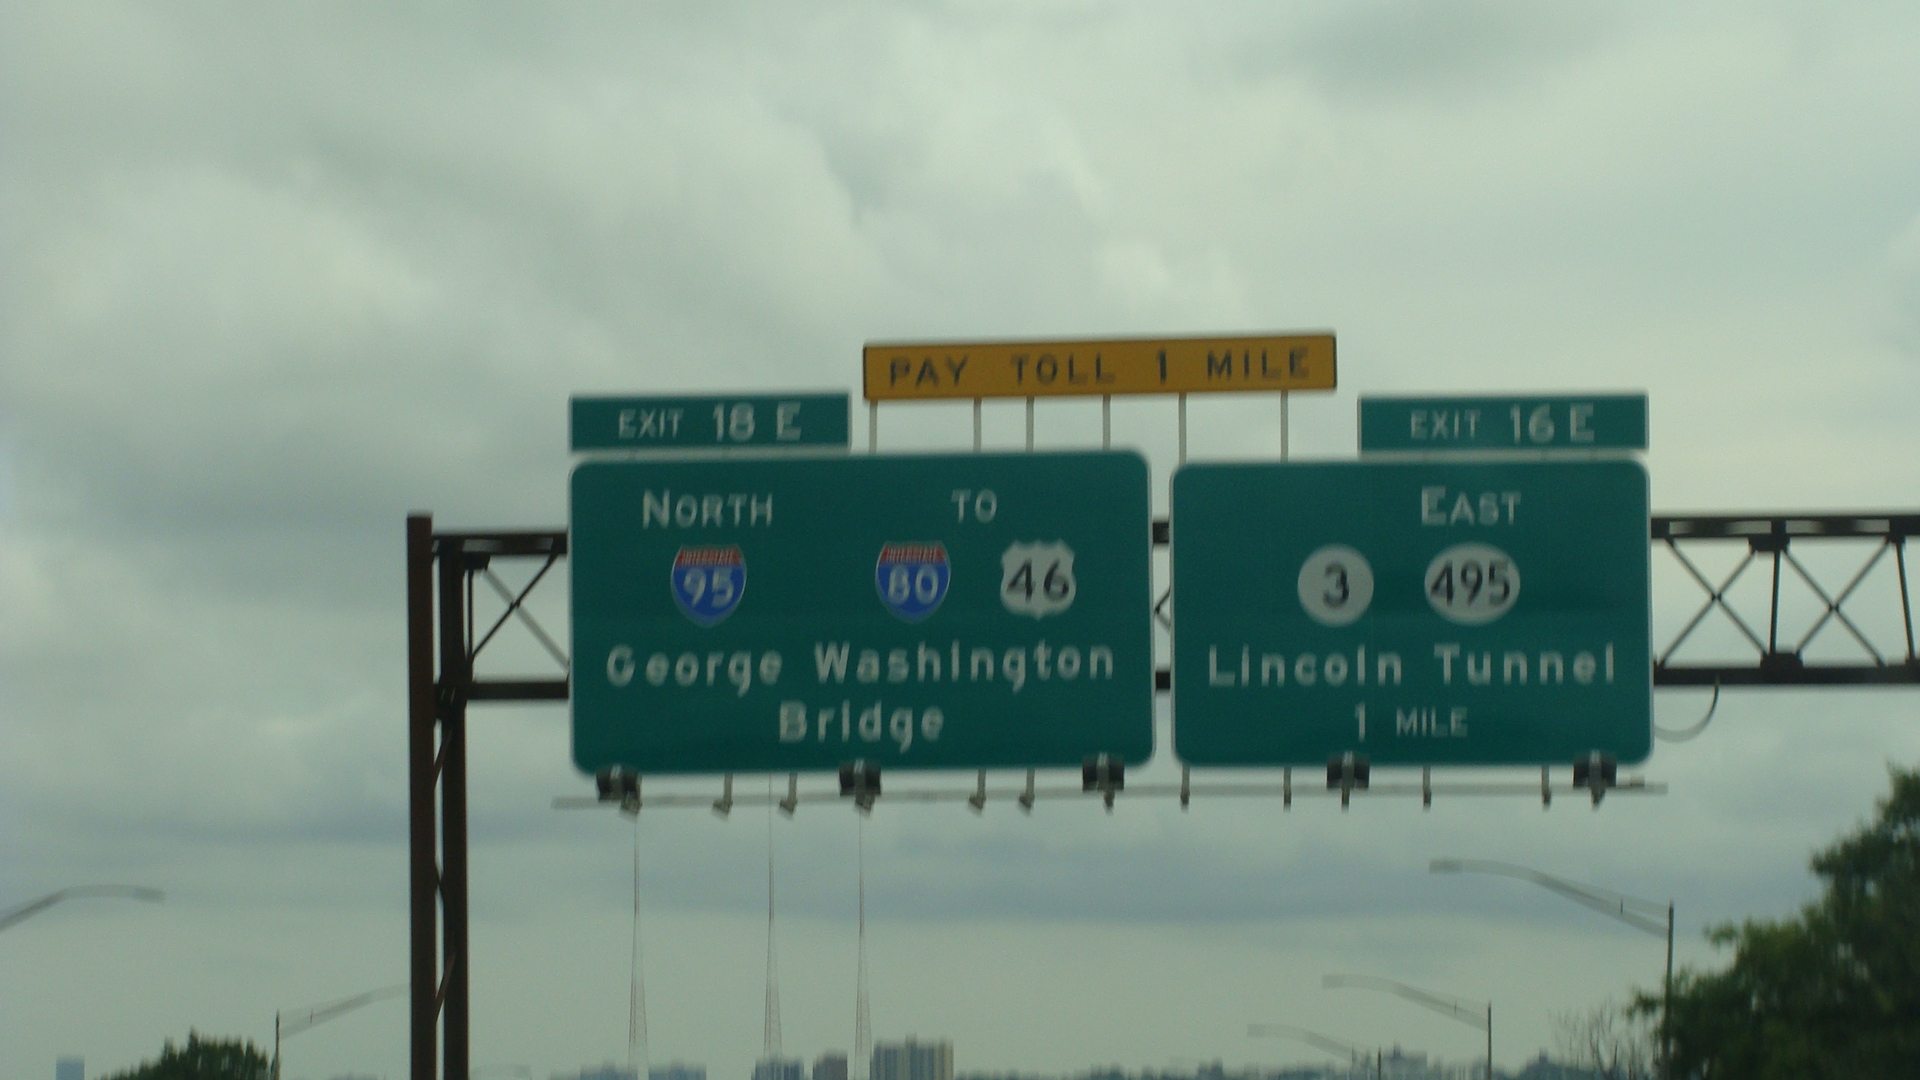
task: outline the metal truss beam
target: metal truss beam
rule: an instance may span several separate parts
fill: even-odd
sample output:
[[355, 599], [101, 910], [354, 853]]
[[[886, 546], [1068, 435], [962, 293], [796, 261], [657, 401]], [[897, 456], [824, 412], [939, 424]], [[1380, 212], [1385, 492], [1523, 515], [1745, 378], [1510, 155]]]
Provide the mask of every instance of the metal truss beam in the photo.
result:
[[[1706, 601], [1675, 638], [1655, 654], [1655, 686], [1887, 686], [1920, 684], [1920, 657], [1916, 657], [1912, 596], [1905, 556], [1907, 540], [1920, 535], [1920, 512], [1776, 513], [1654, 516], [1650, 538], [1656, 549], [1664, 547], [1701, 589]], [[1890, 554], [1903, 638], [1899, 643], [1875, 642], [1847, 613], [1846, 604], [1858, 598], [1858, 587]], [[1691, 633], [1716, 613], [1734, 626], [1752, 649], [1753, 660], [1743, 663], [1676, 663], [1672, 658]], [[1830, 593], [1794, 554], [1812, 545], [1849, 540], [1856, 551], [1861, 540], [1874, 541], [1862, 566], [1843, 586]], [[1750, 567], [1768, 568], [1771, 578], [1765, 632], [1749, 626], [1726, 600], [1728, 590]], [[1785, 641], [1780, 636], [1782, 580], [1799, 582], [1796, 588], [1825, 608], [1813, 625], [1798, 641]], [[1704, 576], [1686, 554], [1689, 549], [1730, 543], [1745, 544], [1746, 554], [1732, 573], [1717, 583]], [[1848, 635], [1864, 659], [1853, 662], [1808, 661], [1806, 648], [1822, 633]]]
[[[413, 514], [407, 520], [412, 1080], [465, 1079], [470, 1071], [465, 736], [466, 708], [473, 702], [555, 702], [569, 699], [570, 670], [558, 678], [476, 678], [473, 661], [509, 620], [518, 618], [565, 670], [571, 663], [523, 605], [527, 595], [569, 548], [565, 529], [434, 533], [430, 514]], [[1708, 598], [1699, 613], [1655, 659], [1655, 686], [1848, 686], [1920, 684], [1905, 544], [1920, 533], [1920, 511], [1890, 513], [1816, 514], [1663, 515], [1652, 518], [1650, 540], [1676, 556]], [[1876, 645], [1844, 609], [1870, 571], [1888, 555], [1894, 568], [1904, 640], [1900, 647]], [[1751, 663], [1689, 664], [1671, 661], [1681, 642], [1716, 611], [1734, 623], [1755, 651]], [[1830, 594], [1793, 554], [1823, 540], [1880, 540], [1862, 570]], [[1725, 600], [1730, 584], [1754, 564], [1771, 569], [1772, 589], [1765, 635], [1746, 624]], [[1782, 642], [1779, 633], [1782, 575], [1797, 577], [1826, 609], [1799, 642]], [[1716, 585], [1687, 560], [1682, 544], [1744, 542], [1748, 555], [1730, 576]], [[1865, 663], [1825, 663], [1804, 660], [1805, 647], [1820, 633], [1847, 633], [1867, 656]], [[490, 570], [493, 559], [544, 559], [531, 581], [515, 596]], [[473, 592], [475, 579], [485, 581], [507, 606], [493, 626], [475, 634]], [[1150, 540], [1160, 547], [1170, 543], [1169, 522], [1154, 520]], [[1154, 616], [1170, 628], [1169, 597], [1161, 597]], [[1156, 672], [1157, 690], [1170, 690], [1170, 674]], [[1430, 800], [1434, 789], [1429, 775], [1419, 791]], [[1191, 793], [1184, 782], [1178, 792], [1183, 801]]]

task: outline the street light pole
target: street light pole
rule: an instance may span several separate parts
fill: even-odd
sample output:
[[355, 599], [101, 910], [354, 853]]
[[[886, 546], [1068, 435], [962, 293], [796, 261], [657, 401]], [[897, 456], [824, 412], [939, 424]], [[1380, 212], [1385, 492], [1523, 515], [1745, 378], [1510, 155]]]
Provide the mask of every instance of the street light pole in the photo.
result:
[[[1283, 1023], [1249, 1024], [1248, 1037], [1259, 1037], [1277, 1035], [1289, 1036], [1311, 1044], [1333, 1054], [1347, 1054], [1350, 1059], [1350, 1069], [1356, 1072], [1367, 1053], [1364, 1048], [1299, 1027]], [[1380, 1052], [1376, 1050], [1376, 1078], [1381, 1074]]]
[[[1532, 882], [1656, 937], [1665, 937], [1666, 952], [1661, 1021], [1661, 1071], [1665, 1080], [1672, 1080], [1671, 1004], [1673, 985], [1675, 903], [1669, 901], [1665, 905], [1605, 889], [1566, 880], [1525, 866], [1489, 860], [1459, 859], [1433, 859], [1428, 867], [1431, 873], [1475, 872], [1502, 875]], [[1663, 914], [1664, 921], [1655, 917]]]
[[140, 886], [116, 885], [89, 885], [68, 887], [16, 907], [0, 912], [0, 932], [65, 900], [87, 897], [121, 897], [155, 903], [163, 902], [165, 894], [159, 889]]
[[1486, 1078], [1492, 1080], [1493, 1074], [1491, 1001], [1481, 1004], [1423, 990], [1392, 980], [1373, 976], [1328, 974], [1322, 977], [1323, 989], [1355, 986], [1386, 991], [1410, 1000], [1441, 1014], [1473, 1027], [1485, 1027], [1487, 1054]]
[[1673, 986], [1674, 923], [1674, 904], [1670, 899], [1666, 912], [1666, 957], [1661, 1024], [1662, 1054], [1662, 1071], [1664, 1080], [1672, 1080], [1671, 1014], [1670, 1009]]
[[291, 1037], [378, 1000], [403, 994], [410, 989], [410, 984], [402, 983], [380, 988], [350, 997], [314, 1006], [296, 1013], [283, 1026], [282, 1013], [275, 1011], [275, 1044], [271, 1067], [271, 1080], [280, 1080], [281, 1066], [280, 1045], [283, 1037]]

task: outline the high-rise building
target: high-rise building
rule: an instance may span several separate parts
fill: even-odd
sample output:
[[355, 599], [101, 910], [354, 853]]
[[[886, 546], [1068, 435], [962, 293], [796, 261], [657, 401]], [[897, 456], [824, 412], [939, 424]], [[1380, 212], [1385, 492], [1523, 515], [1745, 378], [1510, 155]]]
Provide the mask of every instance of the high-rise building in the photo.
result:
[[650, 1067], [647, 1080], [706, 1080], [707, 1072], [704, 1065], [686, 1064], [676, 1061], [663, 1066]]
[[869, 1080], [953, 1080], [953, 1048], [950, 1040], [921, 1042], [910, 1036], [903, 1043], [876, 1043], [873, 1050]]
[[821, 1055], [812, 1066], [811, 1080], [849, 1080], [849, 1060], [846, 1054], [830, 1051]]
[[806, 1067], [801, 1059], [787, 1059], [769, 1058], [756, 1062], [752, 1075], [752, 1080], [806, 1080]]
[[634, 1068], [616, 1065], [610, 1061], [599, 1067], [587, 1067], [580, 1070], [578, 1074], [559, 1073], [553, 1074], [552, 1080], [638, 1080], [638, 1071]]
[[77, 1057], [57, 1058], [55, 1068], [55, 1080], [84, 1080], [84, 1063], [82, 1058]]

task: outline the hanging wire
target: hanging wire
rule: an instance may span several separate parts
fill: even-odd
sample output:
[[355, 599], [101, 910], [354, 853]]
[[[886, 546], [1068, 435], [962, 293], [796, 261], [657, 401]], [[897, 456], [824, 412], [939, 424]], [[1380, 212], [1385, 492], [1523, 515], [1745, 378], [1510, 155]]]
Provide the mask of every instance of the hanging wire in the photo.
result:
[[1696, 737], [1704, 731], [1715, 714], [1720, 693], [1720, 681], [1716, 678], [1713, 685], [1713, 692], [1709, 707], [1702, 719], [1689, 728], [1676, 730], [1663, 728], [1656, 724], [1652, 727], [1655, 735], [1668, 742], [1686, 742]]
[[862, 816], [857, 819], [858, 838], [857, 887], [858, 894], [856, 1008], [854, 1047], [854, 1060], [849, 1073], [858, 1080], [867, 1080], [872, 1046], [866, 953], [866, 933], [864, 891], [864, 835], [866, 818]]
[[640, 905], [640, 846], [639, 817], [635, 815], [633, 825], [633, 876], [632, 943], [630, 957], [630, 1013], [629, 1018], [628, 1067], [639, 1077], [646, 1075], [649, 1069], [647, 1021], [644, 984]]
[[772, 1061], [779, 1059], [782, 1040], [780, 1009], [778, 993], [775, 942], [775, 913], [773, 825], [773, 781], [770, 775], [768, 781], [767, 834], [767, 932], [766, 993], [763, 1039], [763, 1060]]

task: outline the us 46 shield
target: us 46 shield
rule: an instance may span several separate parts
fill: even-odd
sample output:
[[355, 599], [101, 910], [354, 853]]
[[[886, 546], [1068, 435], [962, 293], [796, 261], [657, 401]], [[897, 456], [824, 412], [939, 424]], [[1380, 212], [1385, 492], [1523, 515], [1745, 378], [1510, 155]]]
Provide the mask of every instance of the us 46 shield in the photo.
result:
[[1037, 619], [1067, 611], [1071, 606], [1078, 590], [1074, 574], [1074, 552], [1064, 541], [1048, 542], [1014, 542], [1002, 554], [1003, 573], [1001, 596], [1006, 609], [1016, 614], [1029, 615]]

